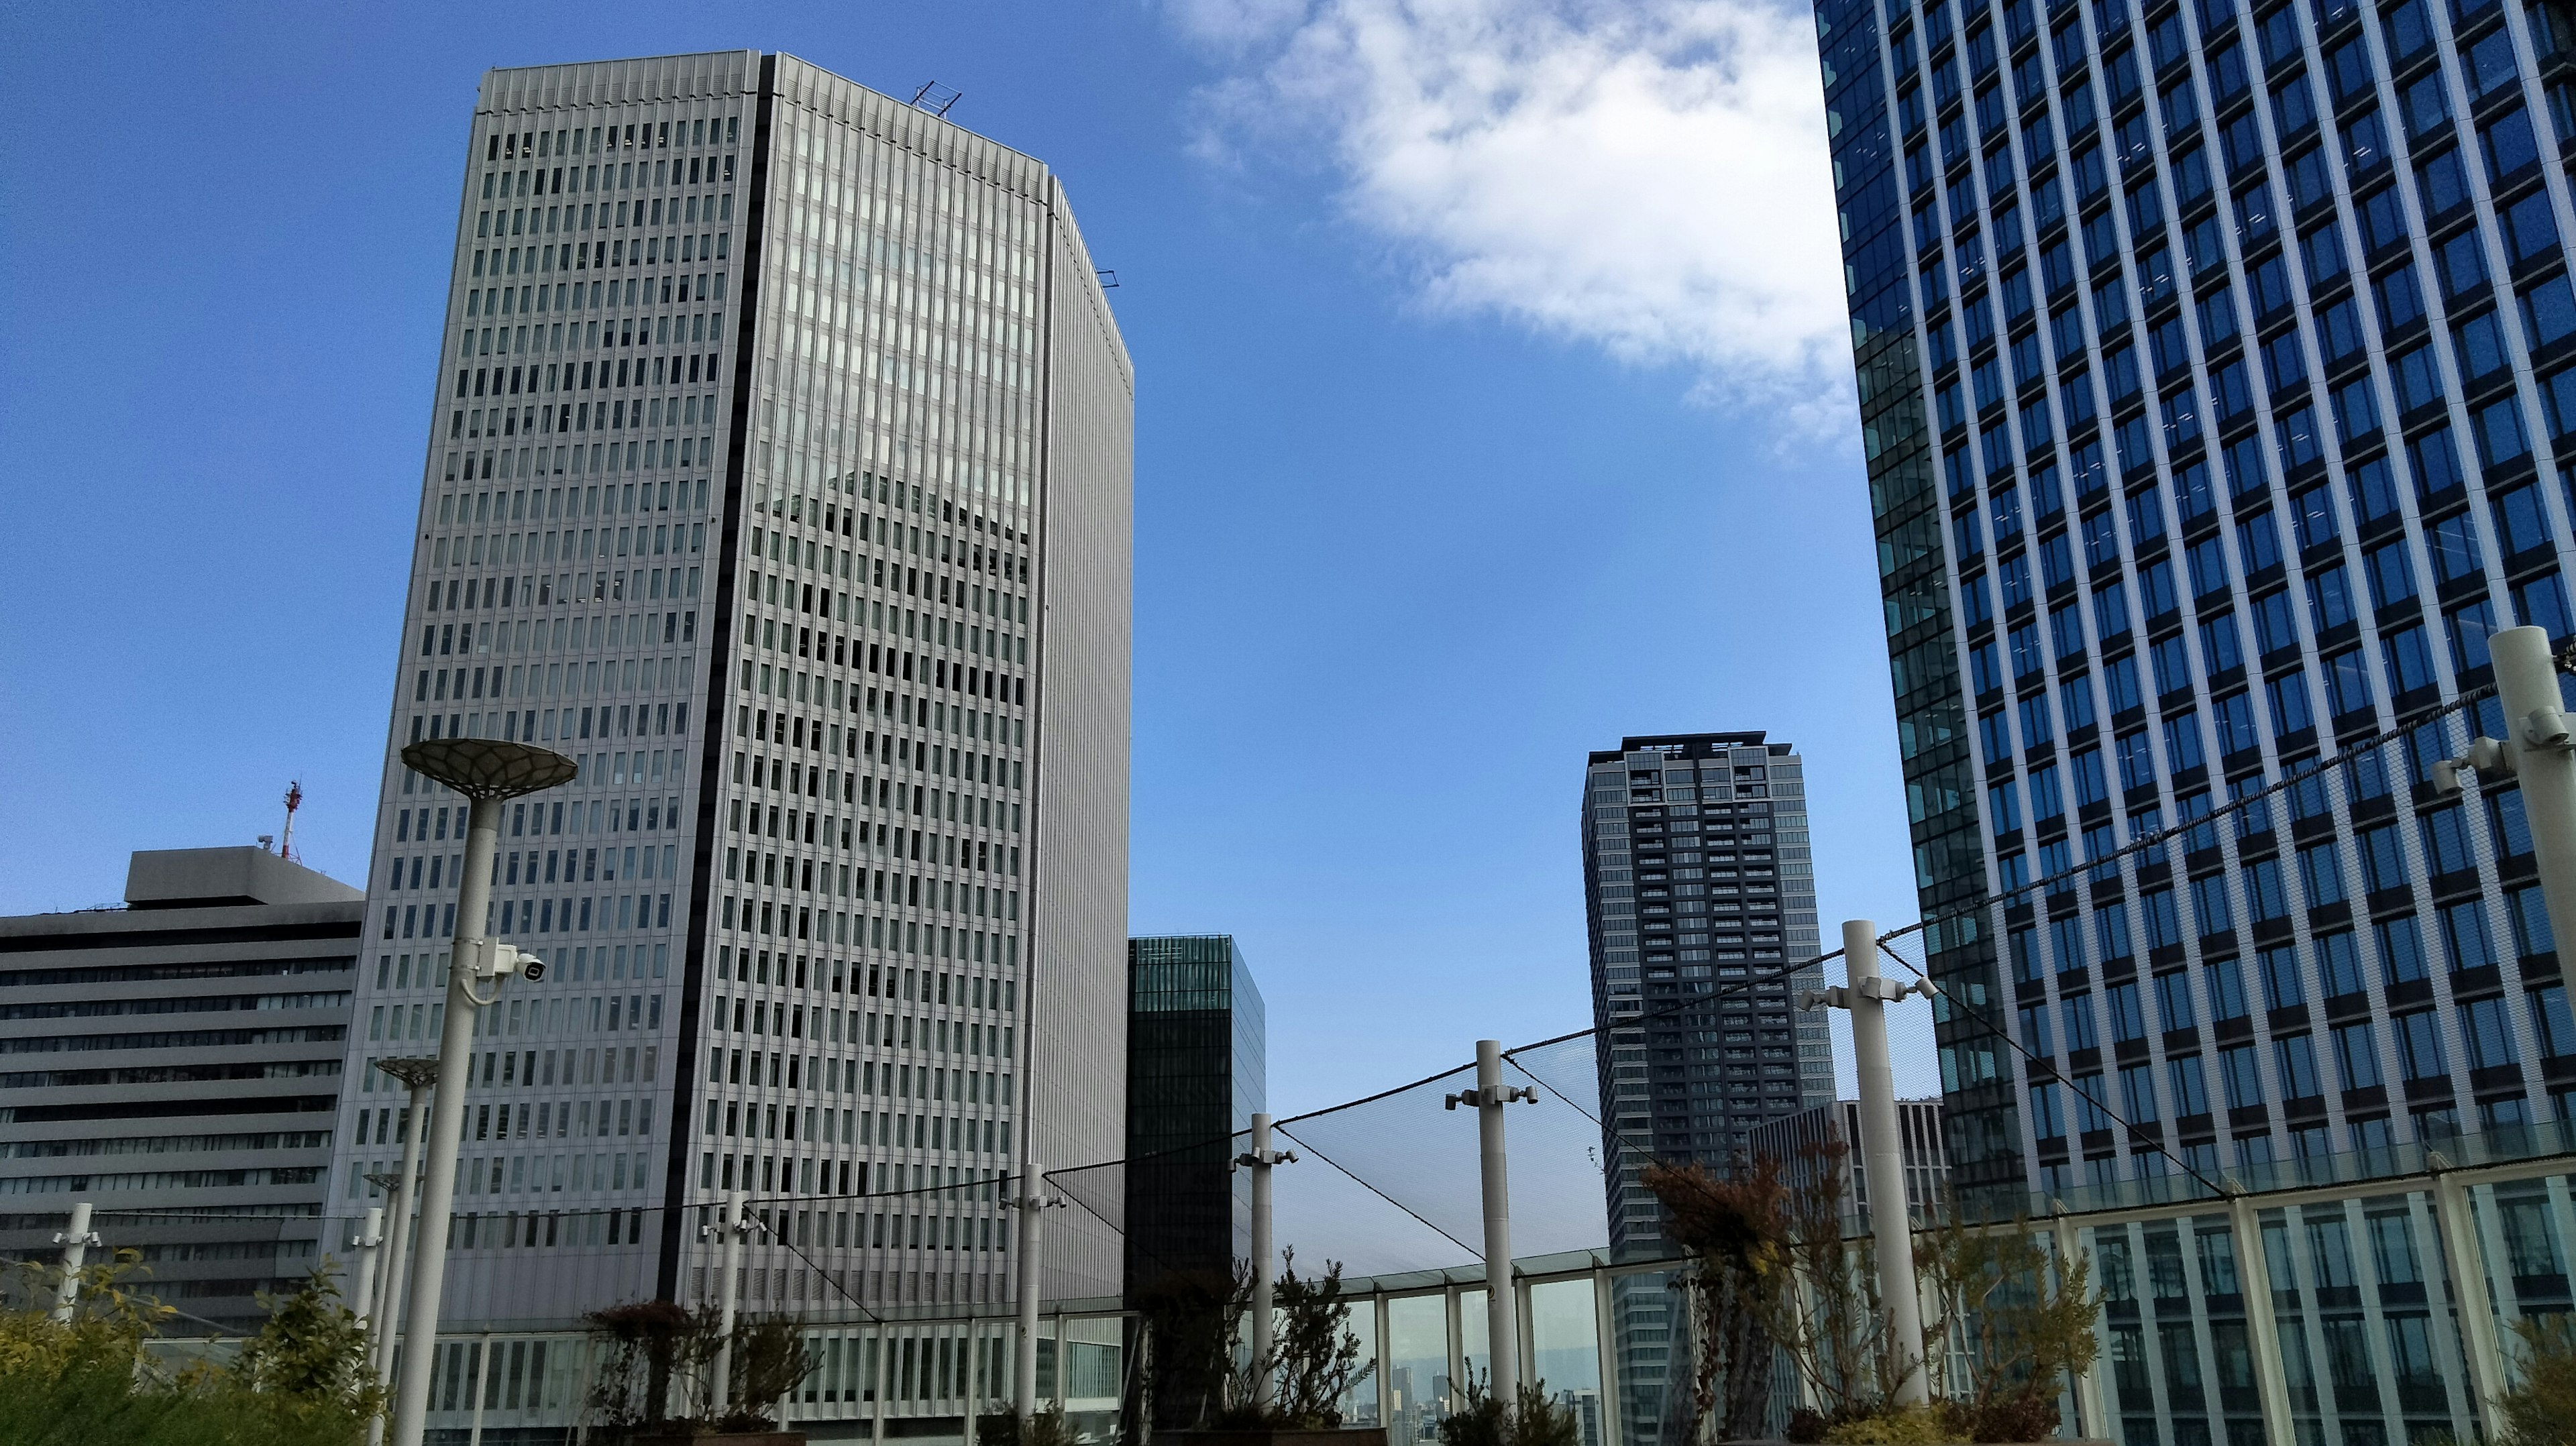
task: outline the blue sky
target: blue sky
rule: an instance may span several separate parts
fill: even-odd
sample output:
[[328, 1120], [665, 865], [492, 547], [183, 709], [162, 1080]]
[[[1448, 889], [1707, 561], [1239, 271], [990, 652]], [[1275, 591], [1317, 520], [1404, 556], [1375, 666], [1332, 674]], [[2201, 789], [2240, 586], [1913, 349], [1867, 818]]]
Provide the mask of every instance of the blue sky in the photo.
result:
[[[1587, 1023], [1575, 814], [1583, 752], [1632, 733], [1764, 727], [1807, 756], [1823, 917], [1911, 918], [1911, 884], [1807, 21], [1752, 0], [1190, 3], [1168, 5], [14, 6], [3, 23], [17, 104], [0, 164], [0, 249], [17, 306], [0, 373], [12, 524], [0, 537], [1, 795], [0, 912], [112, 902], [128, 849], [244, 842], [276, 828], [286, 780], [303, 780], [305, 860], [346, 880], [363, 875], [465, 127], [485, 67], [727, 47], [783, 49], [900, 96], [933, 79], [964, 92], [950, 118], [1044, 158], [1064, 176], [1139, 366], [1133, 929], [1236, 933], [1268, 994], [1274, 1103], [1300, 1109], [1458, 1062], [1480, 1034], [1532, 1040]], [[1929, 1090], [1928, 1028], [1900, 1031], [1900, 1085]]]

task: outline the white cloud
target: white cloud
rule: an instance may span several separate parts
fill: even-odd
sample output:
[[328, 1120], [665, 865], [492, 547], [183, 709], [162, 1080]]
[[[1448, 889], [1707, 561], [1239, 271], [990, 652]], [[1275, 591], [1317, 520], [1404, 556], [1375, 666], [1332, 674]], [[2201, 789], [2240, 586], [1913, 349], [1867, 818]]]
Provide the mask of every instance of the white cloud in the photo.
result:
[[1213, 147], [1311, 145], [1338, 182], [1350, 218], [1393, 244], [1416, 270], [1425, 302], [1463, 313], [1497, 313], [1641, 364], [1684, 364], [1714, 400], [1796, 408], [1805, 423], [1848, 426], [1849, 340], [1812, 22], [1805, 9], [1749, 0], [1172, 0], [1177, 23], [1228, 58], [1231, 76], [1207, 91]]

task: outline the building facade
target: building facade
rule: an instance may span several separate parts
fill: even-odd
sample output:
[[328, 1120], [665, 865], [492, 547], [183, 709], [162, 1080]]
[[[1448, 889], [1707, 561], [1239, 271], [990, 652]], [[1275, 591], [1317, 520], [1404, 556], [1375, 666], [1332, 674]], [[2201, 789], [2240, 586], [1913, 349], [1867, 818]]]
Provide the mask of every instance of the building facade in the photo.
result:
[[237, 1328], [266, 1318], [254, 1295], [289, 1289], [327, 1255], [349, 1259], [348, 1243], [324, 1218], [336, 1105], [341, 1091], [362, 922], [361, 892], [257, 847], [135, 852], [121, 908], [0, 919], [0, 1198], [0, 1254], [55, 1259], [54, 1237], [74, 1201], [91, 1203], [104, 1245], [137, 1250], [148, 1274], [135, 1284], [187, 1314], [173, 1329]]
[[[1235, 1167], [1254, 1114], [1266, 1111], [1266, 1025], [1263, 1001], [1242, 950], [1230, 935], [1131, 938], [1127, 1071], [1125, 1302], [1181, 1333], [1221, 1329], [1221, 1307], [1251, 1252], [1250, 1174]], [[1157, 1341], [1150, 1388], [1156, 1425], [1177, 1430], [1195, 1425], [1207, 1403], [1222, 1401], [1224, 1385], [1174, 1341]], [[1066, 1186], [1087, 1195], [1088, 1184]]]
[[1235, 1263], [1250, 1257], [1250, 1178], [1232, 1165], [1252, 1116], [1266, 1110], [1266, 1033], [1264, 1004], [1241, 948], [1229, 935], [1139, 937], [1130, 940], [1126, 1164], [1127, 1234], [1125, 1278], [1128, 1295], [1170, 1273], [1224, 1282]]
[[[510, 806], [488, 929], [552, 964], [485, 1014], [463, 1156], [451, 1318], [567, 1320], [617, 1298], [710, 1299], [699, 1207], [745, 1188], [762, 1216], [749, 1308], [961, 1304], [1003, 1299], [1014, 1224], [998, 1203], [1017, 1160], [1110, 1161], [1122, 1148], [1132, 372], [1058, 179], [1040, 162], [793, 58], [745, 51], [490, 71], [472, 117], [388, 741], [348, 1094], [334, 1158], [334, 1208], [356, 1210], [399, 1149], [386, 1133], [399, 1101], [369, 1061], [432, 1051], [465, 807], [399, 763], [410, 740], [454, 734], [529, 740], [577, 759], [577, 781]], [[1111, 1216], [1049, 1222], [1046, 1294], [1114, 1295], [1121, 1261]], [[792, 1279], [821, 1297], [760, 1299]]]
[[[1962, 1185], [2054, 1190], [2166, 1167], [2163, 1153], [2113, 1144], [2070, 1103], [2086, 1073], [2150, 1064], [2177, 1137], [2213, 1165], [2441, 1137], [2553, 1113], [2551, 1009], [2500, 965], [2549, 954], [2517, 822], [2466, 817], [2423, 785], [2427, 763], [2458, 751], [2460, 719], [2282, 806], [2280, 823], [2186, 835], [2176, 857], [2134, 855], [2077, 888], [2072, 869], [2295, 775], [2491, 682], [2484, 637], [2518, 621], [2570, 631], [2562, 579], [2570, 499], [2549, 453], [2576, 376], [2554, 367], [2576, 322], [2558, 231], [2566, 204], [2551, 11], [2493, 4], [2449, 10], [2419, 4], [2075, 10], [1826, 7], [1824, 43], [1900, 718], [1935, 975], [2020, 1016], [2014, 1040], [2070, 1083], [2034, 1097], [2013, 1050], [1965, 1011], [1943, 1026], [1954, 1160]], [[2330, 1049], [2298, 1006], [2352, 993], [2379, 1029], [2337, 1092], [2315, 1083]], [[2258, 1047], [2253, 1069], [2214, 1058], [2235, 1043]], [[2174, 1066], [2207, 1059], [2198, 1085]]]
[[[1817, 15], [1891, 662], [1930, 967], [1949, 997], [1937, 1023], [1953, 1183], [2002, 1207], [2301, 1169], [2354, 1171], [2471, 1133], [2517, 1142], [2565, 1111], [2576, 1043], [2513, 789], [2443, 796], [2428, 767], [2503, 720], [2457, 704], [2491, 682], [2486, 636], [2520, 622], [2568, 636], [2569, 442], [2576, 425], [2576, 300], [2567, 278], [2570, 31], [2563, 7], [2466, 0], [1911, 5], [1823, 2]], [[2426, 1206], [2290, 1210], [2270, 1257], [2276, 1291], [2305, 1293], [2282, 1333], [2300, 1431], [2355, 1441], [2467, 1428], [2452, 1326], [2425, 1312]], [[2240, 1286], [2225, 1224], [2101, 1234], [2114, 1413], [2129, 1439], [2260, 1438]], [[2569, 1219], [2558, 1183], [2530, 1182], [2484, 1206], [2516, 1219], [2508, 1312], [2564, 1308]], [[2278, 793], [2210, 828], [2192, 822], [2267, 789]]]
[[[1819, 1015], [1793, 1008], [1798, 990], [1821, 987], [1820, 953], [1802, 763], [1790, 745], [1741, 732], [1637, 737], [1589, 755], [1581, 810], [1594, 1014], [1598, 1040], [1608, 1226], [1614, 1259], [1661, 1259], [1674, 1252], [1661, 1231], [1660, 1207], [1639, 1179], [1650, 1162], [1695, 1162], [1722, 1174], [1747, 1156], [1752, 1126], [1833, 1099], [1829, 1028]], [[1610, 1300], [1621, 1346], [1615, 1369], [1622, 1434], [1630, 1444], [1659, 1441], [1683, 1395], [1666, 1391], [1667, 1371], [1685, 1362], [1664, 1275], [1621, 1277]]]
[[[1868, 1181], [1860, 1150], [1859, 1106], [1855, 1100], [1837, 1100], [1762, 1123], [1749, 1132], [1749, 1154], [1778, 1160], [1792, 1189], [1803, 1188], [1825, 1167], [1842, 1170], [1849, 1202], [1865, 1220], [1869, 1208]], [[1940, 1101], [1926, 1099], [1896, 1101], [1901, 1152], [1909, 1207], [1920, 1216], [1940, 1204], [1947, 1189]]]

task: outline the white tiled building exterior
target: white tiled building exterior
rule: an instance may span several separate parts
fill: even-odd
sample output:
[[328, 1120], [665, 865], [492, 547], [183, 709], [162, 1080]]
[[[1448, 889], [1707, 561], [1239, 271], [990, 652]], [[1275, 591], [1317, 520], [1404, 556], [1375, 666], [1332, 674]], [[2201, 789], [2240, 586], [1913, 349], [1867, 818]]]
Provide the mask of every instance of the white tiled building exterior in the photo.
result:
[[[618, 1299], [709, 1297], [696, 1206], [747, 1187], [776, 1231], [753, 1248], [753, 1306], [776, 1262], [872, 1306], [996, 1302], [1008, 1295], [1011, 1221], [992, 1182], [1027, 1152], [1051, 1166], [1115, 1159], [1122, 1137], [1133, 372], [1058, 181], [1042, 163], [790, 57], [740, 51], [489, 72], [473, 116], [394, 697], [331, 1210], [354, 1215], [374, 1198], [362, 1173], [392, 1168], [400, 1098], [371, 1061], [434, 1052], [464, 804], [402, 768], [408, 741], [455, 734], [534, 740], [580, 761], [578, 781], [511, 806], [501, 843], [492, 931], [552, 964], [490, 1012], [469, 1098], [449, 1318], [556, 1324]], [[1050, 1215], [1047, 1296], [1114, 1294], [1120, 1254], [1106, 1221]]]

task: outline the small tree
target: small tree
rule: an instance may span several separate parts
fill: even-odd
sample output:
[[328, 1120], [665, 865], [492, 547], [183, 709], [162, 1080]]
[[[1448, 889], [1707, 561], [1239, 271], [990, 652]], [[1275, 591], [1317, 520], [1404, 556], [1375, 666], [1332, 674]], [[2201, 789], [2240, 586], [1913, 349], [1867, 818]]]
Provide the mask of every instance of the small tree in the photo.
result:
[[2503, 1421], [2502, 1446], [2565, 1446], [2576, 1434], [2576, 1329], [2565, 1314], [2522, 1317], [2511, 1325], [2520, 1347], [2519, 1383], [2494, 1398]]
[[[2060, 1385], [2090, 1367], [2097, 1351], [2088, 1265], [2040, 1243], [2027, 1221], [1979, 1227], [1962, 1223], [1955, 1208], [1945, 1211], [1945, 1225], [1913, 1231], [1919, 1283], [1929, 1309], [1920, 1341], [1892, 1340], [1877, 1295], [1873, 1241], [1846, 1233], [1848, 1185], [1843, 1145], [1809, 1146], [1793, 1184], [1772, 1160], [1756, 1159], [1731, 1179], [1714, 1179], [1698, 1166], [1650, 1168], [1641, 1178], [1664, 1205], [1667, 1230], [1697, 1258], [1691, 1279], [1695, 1417], [1675, 1423], [1684, 1432], [1709, 1422], [1720, 1434], [1738, 1439], [1759, 1433], [1766, 1410], [1773, 1345], [1786, 1355], [1816, 1409], [1799, 1411], [1788, 1426], [1791, 1440], [1891, 1441], [1917, 1434], [1976, 1441], [2031, 1441], [2055, 1433]], [[1936, 1399], [1929, 1411], [1900, 1412], [1892, 1404], [1898, 1380], [1919, 1364]]]
[[730, 1357], [733, 1379], [728, 1395], [728, 1413], [717, 1423], [728, 1430], [754, 1430], [774, 1427], [780, 1405], [814, 1368], [812, 1353], [803, 1340], [801, 1322], [783, 1315], [759, 1319], [737, 1318]]
[[672, 1422], [669, 1405], [675, 1381], [685, 1394], [679, 1419], [693, 1419], [699, 1411], [699, 1388], [716, 1347], [716, 1316], [711, 1310], [691, 1312], [668, 1300], [629, 1302], [592, 1312], [586, 1317], [592, 1338], [604, 1349], [586, 1403], [593, 1418], [613, 1439]]
[[[1349, 1305], [1342, 1295], [1341, 1263], [1328, 1261], [1323, 1275], [1303, 1278], [1293, 1268], [1293, 1248], [1282, 1251], [1282, 1266], [1274, 1285], [1275, 1337], [1266, 1358], [1254, 1361], [1239, 1350], [1251, 1304], [1249, 1280], [1229, 1302], [1226, 1341], [1230, 1358], [1238, 1362], [1229, 1381], [1231, 1399], [1215, 1421], [1221, 1429], [1279, 1428], [1334, 1429], [1341, 1425], [1340, 1404], [1350, 1390], [1374, 1371], [1374, 1363], [1361, 1363], [1358, 1336], [1348, 1328]], [[1255, 1387], [1266, 1376], [1273, 1387], [1264, 1403]]]
[[1696, 1258], [1696, 1267], [1681, 1283], [1689, 1309], [1686, 1329], [1676, 1334], [1690, 1340], [1693, 1375], [1689, 1393], [1672, 1392], [1667, 1413], [1677, 1437], [1689, 1438], [1703, 1419], [1713, 1419], [1724, 1438], [1741, 1439], [1761, 1434], [1773, 1373], [1775, 1344], [1771, 1326], [1778, 1316], [1791, 1240], [1786, 1202], [1788, 1193], [1775, 1160], [1763, 1156], [1744, 1174], [1720, 1181], [1697, 1164], [1649, 1166], [1640, 1180], [1663, 1204], [1667, 1232]]
[[1358, 1338], [1348, 1325], [1350, 1309], [1342, 1294], [1341, 1263], [1328, 1261], [1323, 1275], [1301, 1278], [1293, 1268], [1293, 1248], [1284, 1251], [1274, 1297], [1279, 1322], [1273, 1352], [1276, 1413], [1283, 1424], [1308, 1428], [1338, 1428], [1341, 1423], [1340, 1405], [1354, 1385], [1373, 1372], [1375, 1363], [1361, 1364]]
[[2064, 1384], [2090, 1368], [2099, 1351], [2093, 1325], [2101, 1306], [2090, 1290], [2089, 1259], [2067, 1257], [2040, 1240], [2026, 1219], [1976, 1228], [1963, 1222], [1953, 1201], [1941, 1226], [1917, 1233], [1917, 1261], [1924, 1294], [1937, 1312], [1925, 1324], [1927, 1368], [1934, 1392], [1975, 1441], [2039, 1441], [2055, 1434], [2060, 1421], [2059, 1394]]
[[1543, 1381], [1524, 1384], [1518, 1390], [1514, 1401], [1507, 1404], [1490, 1393], [1486, 1380], [1471, 1371], [1463, 1386], [1461, 1407], [1444, 1417], [1437, 1428], [1441, 1446], [1579, 1446], [1582, 1428], [1573, 1411], [1548, 1400]]
[[295, 1292], [281, 1297], [262, 1292], [255, 1299], [271, 1313], [257, 1334], [245, 1342], [230, 1370], [245, 1389], [287, 1396], [322, 1408], [345, 1412], [362, 1421], [383, 1411], [386, 1396], [367, 1361], [368, 1329], [344, 1302], [327, 1260], [313, 1270]]

